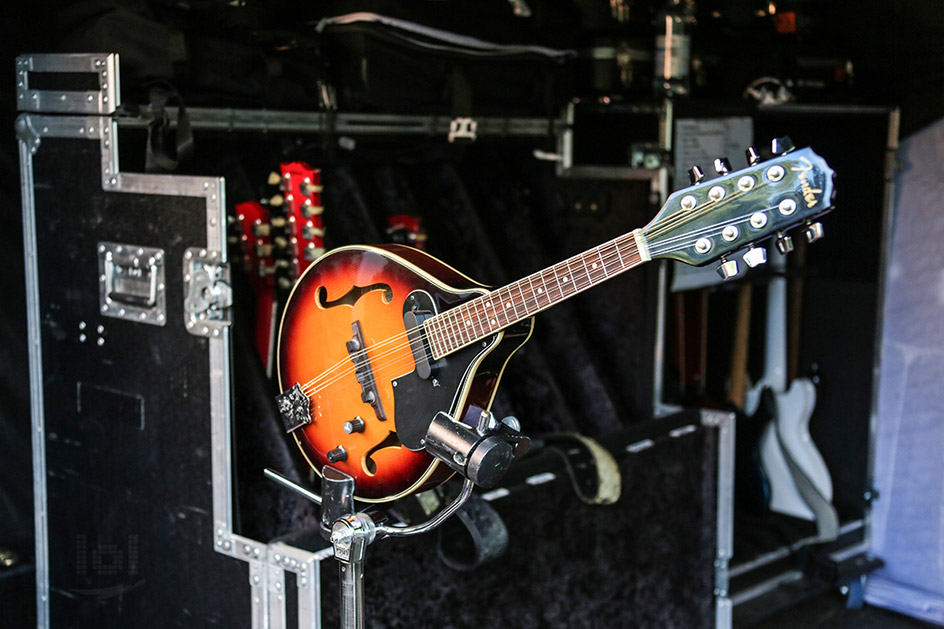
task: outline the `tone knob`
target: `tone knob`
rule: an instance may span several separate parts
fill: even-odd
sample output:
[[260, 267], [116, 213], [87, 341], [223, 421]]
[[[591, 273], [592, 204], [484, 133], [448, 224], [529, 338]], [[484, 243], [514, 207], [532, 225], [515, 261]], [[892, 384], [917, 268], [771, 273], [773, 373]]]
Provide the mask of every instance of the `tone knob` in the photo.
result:
[[744, 262], [751, 268], [755, 268], [760, 265], [766, 263], [767, 259], [766, 250], [762, 247], [751, 247], [748, 251], [744, 253], [743, 258]]
[[811, 243], [821, 239], [824, 235], [823, 227], [820, 222], [815, 222], [807, 225], [806, 229], [803, 231], [808, 242]]
[[778, 250], [783, 256], [793, 251], [794, 245], [791, 236], [781, 233], [777, 234], [776, 245]]
[[756, 165], [760, 160], [760, 156], [756, 150], [753, 146], [749, 146], [745, 151], [746, 158], [749, 165], [752, 166]]
[[326, 456], [328, 462], [333, 464], [339, 462], [345, 461], [347, 457], [347, 453], [343, 446], [339, 446], [334, 449], [328, 452]]
[[361, 417], [356, 417], [352, 420], [344, 422], [343, 428], [344, 432], [348, 434], [359, 433], [363, 432], [366, 426], [365, 422]]
[[705, 176], [702, 170], [696, 165], [691, 167], [688, 171], [691, 185], [695, 185], [699, 183], [704, 180]]
[[782, 136], [784, 137], [777, 138], [772, 141], [771, 147], [772, 153], [776, 156], [785, 154], [795, 149], [795, 146], [789, 136]]
[[718, 273], [724, 281], [730, 279], [738, 274], [739, 270], [737, 262], [734, 260], [723, 260], [717, 269]]
[[731, 165], [729, 161], [726, 157], [721, 158], [716, 158], [714, 161], [714, 167], [716, 171], [721, 175], [725, 175], [731, 172]]

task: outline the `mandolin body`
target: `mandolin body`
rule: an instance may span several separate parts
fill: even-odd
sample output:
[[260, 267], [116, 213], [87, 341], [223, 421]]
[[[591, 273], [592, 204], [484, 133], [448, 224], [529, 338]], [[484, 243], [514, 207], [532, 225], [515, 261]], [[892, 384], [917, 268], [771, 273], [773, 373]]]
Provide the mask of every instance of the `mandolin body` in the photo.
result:
[[[413, 309], [436, 315], [489, 292], [486, 288], [440, 261], [414, 248], [398, 245], [344, 247], [330, 251], [309, 267], [298, 281], [287, 302], [279, 333], [277, 372], [283, 392], [298, 383], [308, 399], [311, 422], [291, 432], [310, 466], [319, 473], [326, 464], [354, 477], [356, 498], [370, 502], [383, 502], [438, 485], [454, 472], [428, 454], [418, 441], [435, 415], [441, 411], [475, 428], [482, 412], [489, 409], [507, 360], [529, 338], [534, 320], [530, 318], [433, 361], [427, 337], [414, 326], [409, 331], [403, 315]], [[433, 364], [432, 375], [417, 366], [417, 349]], [[363, 346], [352, 350], [356, 327], [362, 336]], [[410, 449], [400, 440], [408, 434]]]

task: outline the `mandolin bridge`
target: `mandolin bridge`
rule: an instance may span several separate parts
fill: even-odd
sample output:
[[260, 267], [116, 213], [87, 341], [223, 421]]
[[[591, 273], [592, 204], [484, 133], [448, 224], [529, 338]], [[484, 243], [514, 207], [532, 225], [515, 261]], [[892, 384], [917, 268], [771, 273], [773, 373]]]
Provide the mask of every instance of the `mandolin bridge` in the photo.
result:
[[355, 376], [362, 389], [361, 397], [363, 402], [370, 404], [374, 410], [378, 420], [383, 421], [387, 419], [383, 407], [366, 348], [360, 321], [356, 319], [352, 324], [352, 340], [346, 342], [347, 350], [355, 367]]

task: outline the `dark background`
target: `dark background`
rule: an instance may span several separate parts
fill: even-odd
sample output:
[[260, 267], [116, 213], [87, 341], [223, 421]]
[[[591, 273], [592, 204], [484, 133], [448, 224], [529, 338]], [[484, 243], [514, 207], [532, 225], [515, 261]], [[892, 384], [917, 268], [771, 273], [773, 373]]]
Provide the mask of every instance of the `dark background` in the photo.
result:
[[[35, 2], [10, 4], [0, 25], [0, 115], [0, 185], [0, 294], [4, 295], [0, 323], [0, 547], [12, 546], [29, 556], [32, 531], [32, 511], [25, 305], [18, 156], [13, 127], [15, 117], [14, 60], [17, 54], [75, 49], [67, 43], [75, 30], [110, 8], [121, 6], [142, 10], [158, 21], [166, 20], [189, 33], [220, 34], [245, 31], [245, 23], [230, 24], [206, 19], [221, 2], [192, 2], [189, 10], [170, 2], [116, 2]], [[903, 138], [944, 115], [944, 9], [934, 0], [908, 2], [834, 0], [819, 2], [778, 2], [781, 11], [792, 9], [812, 20], [802, 42], [783, 44], [757, 29], [714, 30], [696, 44], [704, 51], [714, 51], [719, 62], [714, 66], [711, 85], [693, 97], [738, 102], [747, 77], [755, 77], [763, 61], [794, 53], [798, 45], [805, 51], [848, 57], [856, 70], [852, 86], [837, 97], [842, 102], [901, 106], [901, 134]], [[440, 26], [480, 37], [511, 40], [521, 35], [539, 44], [557, 47], [580, 47], [598, 25], [588, 17], [596, 14], [591, 5], [609, 6], [607, 2], [551, 2], [532, 5], [549, 7], [545, 30], [523, 33], [503, 32], [494, 22], [462, 19], [469, 3], [440, 1], [396, 4], [392, 2], [328, 3], [337, 13], [367, 9], [414, 19], [427, 15], [443, 21]], [[299, 14], [298, 3], [249, 3], [244, 13], [262, 30], [296, 30], [305, 36], [310, 32], [302, 25], [320, 15]], [[747, 15], [759, 3], [714, 1], [699, 3], [699, 16], [716, 10], [726, 15]], [[125, 99], [133, 98], [135, 86], [129, 83]], [[651, 11], [653, 3], [637, 3]], [[293, 102], [289, 93], [282, 103]], [[192, 72], [187, 79], [198, 82]]]

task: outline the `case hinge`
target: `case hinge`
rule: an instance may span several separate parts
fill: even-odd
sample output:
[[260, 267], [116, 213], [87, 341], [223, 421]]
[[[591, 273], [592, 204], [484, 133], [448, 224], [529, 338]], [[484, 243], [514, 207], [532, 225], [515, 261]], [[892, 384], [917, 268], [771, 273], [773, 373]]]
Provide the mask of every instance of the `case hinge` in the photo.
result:
[[218, 337], [223, 329], [231, 324], [233, 300], [229, 264], [221, 261], [220, 252], [197, 248], [188, 248], [185, 252], [183, 261], [184, 287], [184, 319], [187, 330], [194, 335], [208, 337]]

